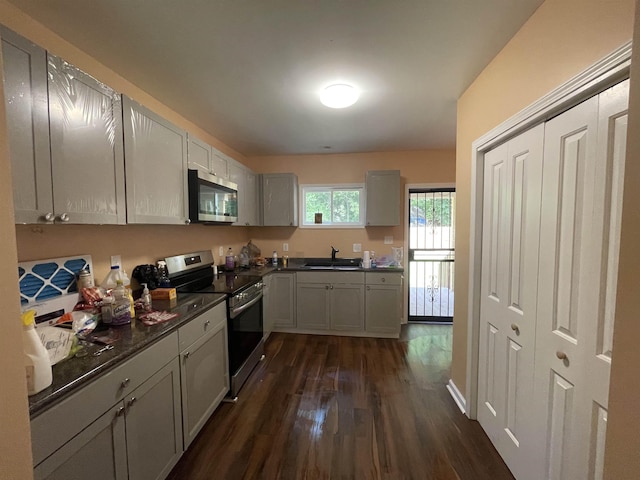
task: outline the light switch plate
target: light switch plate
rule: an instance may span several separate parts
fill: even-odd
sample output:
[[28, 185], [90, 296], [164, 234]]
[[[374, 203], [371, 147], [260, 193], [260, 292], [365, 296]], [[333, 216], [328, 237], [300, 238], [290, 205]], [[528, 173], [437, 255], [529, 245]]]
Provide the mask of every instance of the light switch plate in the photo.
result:
[[356, 252], [361, 252], [362, 246], [360, 243], [354, 243], [353, 246], [353, 252], [358, 253]]
[[224, 255], [224, 250], [222, 246], [220, 246], [219, 249], [219, 255], [220, 257]]
[[284, 243], [283, 242], [282, 247], [283, 252], [287, 252], [289, 251], [289, 247], [288, 243]]
[[384, 239], [384, 244], [389, 245], [389, 244], [393, 244], [393, 236], [385, 236]]

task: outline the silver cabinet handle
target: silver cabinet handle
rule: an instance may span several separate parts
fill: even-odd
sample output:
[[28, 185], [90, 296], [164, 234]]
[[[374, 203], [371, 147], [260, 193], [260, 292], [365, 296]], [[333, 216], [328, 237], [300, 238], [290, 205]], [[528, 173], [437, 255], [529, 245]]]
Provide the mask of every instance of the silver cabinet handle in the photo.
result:
[[67, 213], [63, 213], [59, 215], [59, 220], [62, 222], [69, 222], [70, 218], [68, 214]]
[[187, 359], [188, 359], [189, 355], [190, 357], [190, 352], [188, 351], [184, 353], [184, 358]]
[[122, 416], [125, 412], [125, 408], [120, 406], [116, 412], [116, 416]]
[[186, 219], [185, 222], [186, 225], [188, 225], [192, 222], [191, 221], [190, 219]]
[[566, 353], [561, 351], [557, 351], [556, 354], [557, 358], [561, 360], [568, 360], [568, 357]]
[[51, 212], [47, 212], [43, 217], [45, 221], [49, 222], [53, 222], [55, 219], [55, 215]]
[[129, 378], [125, 378], [121, 383], [121, 387], [124, 388], [130, 383], [130, 379]]
[[382, 277], [381, 280], [382, 283], [385, 283], [386, 281], [385, 277]]
[[137, 399], [134, 395], [129, 401], [128, 403], [130, 407], [131, 406], [137, 401]]
[[327, 291], [329, 289], [329, 285], [326, 285], [325, 288]]
[[206, 329], [210, 324], [210, 320], [206, 320], [204, 323], [204, 328]]
[[333, 290], [334, 288], [333, 284], [332, 286], [331, 284], [330, 289]]

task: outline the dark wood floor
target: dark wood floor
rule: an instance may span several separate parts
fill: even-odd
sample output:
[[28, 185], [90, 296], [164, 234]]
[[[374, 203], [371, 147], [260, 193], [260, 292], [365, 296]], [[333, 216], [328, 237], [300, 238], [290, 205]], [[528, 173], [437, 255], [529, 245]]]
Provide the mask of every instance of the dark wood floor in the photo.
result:
[[256, 369], [241, 391], [237, 404], [221, 404], [170, 475], [170, 480], [251, 479], [432, 479], [493, 480], [513, 478], [477, 422], [470, 421], [459, 410], [446, 389], [451, 359], [451, 325], [405, 325], [400, 340], [282, 334], [272, 334], [266, 346], [266, 358]]

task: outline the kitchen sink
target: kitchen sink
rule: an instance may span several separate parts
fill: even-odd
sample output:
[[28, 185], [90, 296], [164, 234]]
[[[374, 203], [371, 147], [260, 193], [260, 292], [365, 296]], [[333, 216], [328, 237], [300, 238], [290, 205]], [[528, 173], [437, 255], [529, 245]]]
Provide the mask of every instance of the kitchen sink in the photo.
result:
[[359, 268], [361, 259], [359, 258], [338, 258], [334, 260], [330, 258], [306, 258], [304, 266], [313, 269], [355, 269]]

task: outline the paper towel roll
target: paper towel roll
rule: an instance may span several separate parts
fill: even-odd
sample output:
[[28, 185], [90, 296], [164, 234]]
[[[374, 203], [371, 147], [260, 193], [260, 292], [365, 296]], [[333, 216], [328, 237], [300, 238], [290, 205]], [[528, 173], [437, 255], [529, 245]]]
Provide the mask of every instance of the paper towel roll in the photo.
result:
[[364, 251], [363, 254], [363, 261], [369, 261], [370, 259], [370, 252], [368, 251]]

